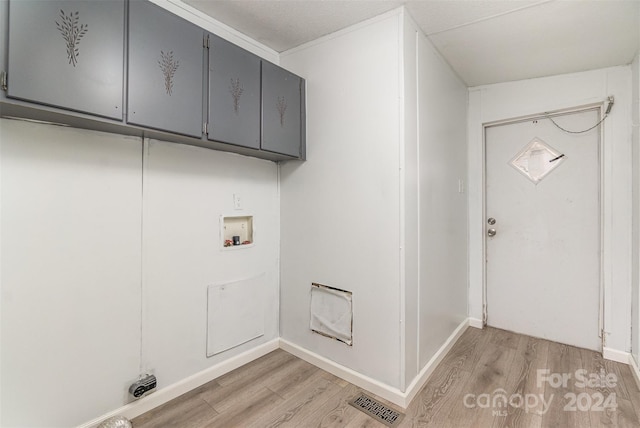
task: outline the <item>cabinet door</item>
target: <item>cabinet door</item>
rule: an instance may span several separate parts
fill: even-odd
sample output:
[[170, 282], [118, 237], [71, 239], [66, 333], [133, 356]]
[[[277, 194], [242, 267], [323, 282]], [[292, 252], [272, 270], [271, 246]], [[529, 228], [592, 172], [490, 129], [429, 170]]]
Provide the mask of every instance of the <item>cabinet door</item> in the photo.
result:
[[128, 102], [127, 121], [133, 124], [196, 137], [202, 137], [203, 73], [203, 30], [188, 21], [184, 20], [149, 2], [140, 0], [131, 0], [129, 9]]
[[210, 35], [209, 66], [209, 139], [222, 142], [259, 149], [260, 141], [260, 58], [214, 35]]
[[302, 82], [301, 78], [273, 64], [263, 61], [262, 66], [262, 140], [261, 149], [297, 157], [301, 156], [302, 131], [301, 124], [301, 88]]
[[124, 43], [124, 0], [103, 1], [95, 0], [66, 1], [40, 0], [11, 0], [9, 6], [9, 28], [8, 97], [16, 98], [121, 120], [122, 116]]

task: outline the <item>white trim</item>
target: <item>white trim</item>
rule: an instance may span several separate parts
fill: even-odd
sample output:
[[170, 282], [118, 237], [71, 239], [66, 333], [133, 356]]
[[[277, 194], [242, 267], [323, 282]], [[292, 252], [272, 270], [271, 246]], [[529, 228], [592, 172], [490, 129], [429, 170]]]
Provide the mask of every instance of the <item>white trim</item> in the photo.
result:
[[620, 351], [615, 349], [604, 347], [603, 350], [602, 355], [604, 359], [613, 361], [625, 364], [629, 364], [631, 356], [629, 352]]
[[284, 350], [324, 370], [395, 404], [406, 409], [412, 400], [422, 389], [435, 369], [469, 325], [469, 319], [465, 319], [455, 330], [414, 379], [405, 392], [362, 374], [281, 338], [280, 347]]
[[632, 372], [638, 388], [640, 388], [640, 369], [634, 358], [632, 354], [630, 352], [628, 363]]
[[[605, 326], [605, 273], [607, 270], [605, 263], [605, 243], [608, 236], [605, 232], [605, 220], [609, 215], [605, 208], [605, 196], [606, 184], [605, 179], [607, 172], [604, 160], [606, 159], [605, 146], [605, 133], [604, 126], [600, 126], [599, 145], [599, 188], [598, 192], [599, 202], [599, 215], [600, 229], [599, 233], [600, 247], [599, 262], [600, 260], [599, 293], [598, 333], [600, 338], [600, 342], [604, 352], [606, 343]], [[605, 103], [603, 102], [599, 109], [599, 114], [602, 121], [604, 121]]]
[[470, 319], [468, 318], [459, 324], [459, 325], [440, 348], [423, 368], [410, 385], [405, 393], [405, 409], [413, 399], [422, 389], [427, 382], [429, 378], [439, 364], [457, 341], [470, 325]]
[[212, 33], [259, 56], [277, 64], [279, 63], [279, 53], [275, 50], [256, 40], [255, 40], [213, 17], [206, 14], [181, 0], [150, 0], [151, 2], [184, 19], [191, 22], [207, 31]]
[[132, 419], [181, 395], [229, 372], [267, 354], [279, 348], [279, 339], [276, 338], [270, 341], [231, 358], [159, 390], [139, 400], [128, 404], [83, 424], [78, 426], [78, 428], [91, 428], [96, 427], [99, 423], [108, 418], [119, 415]]
[[470, 328], [471, 327], [473, 327], [479, 329], [483, 329], [484, 327], [483, 321], [481, 319], [473, 318], [468, 318]]
[[[400, 355], [400, 389], [404, 390], [406, 387], [406, 344], [407, 340], [406, 336], [407, 330], [406, 311], [406, 234], [406, 176], [405, 153], [406, 135], [404, 126], [398, 126], [398, 139], [399, 143], [398, 152], [399, 174], [398, 186], [399, 196], [399, 218], [398, 225], [399, 251], [398, 255], [399, 271], [399, 312], [400, 316], [399, 331], [400, 341], [399, 345]], [[404, 52], [404, 8], [400, 8], [400, 12], [397, 16], [398, 22], [398, 32], [397, 39], [399, 52]], [[403, 54], [399, 60], [398, 74], [397, 76], [399, 88], [405, 88], [405, 74], [406, 60]], [[398, 109], [398, 114], [401, 124], [406, 123], [406, 116], [405, 105], [406, 99], [403, 91], [402, 96], [397, 105]]]
[[193, 375], [151, 394], [139, 400], [128, 404], [78, 426], [77, 428], [94, 428], [106, 419], [118, 415], [132, 419], [208, 382], [269, 353], [279, 348], [374, 394], [406, 409], [414, 397], [418, 394], [438, 365], [468, 327], [478, 320], [464, 319], [411, 383], [405, 392], [364, 375], [296, 345], [282, 338], [272, 340]]
[[[422, 70], [420, 67], [420, 49], [421, 37], [426, 38], [413, 19], [410, 14], [406, 13], [416, 28], [415, 43], [415, 49], [416, 97], [416, 150], [415, 154], [416, 158], [416, 163], [417, 185], [416, 183], [417, 197], [416, 201], [418, 222], [416, 231], [418, 237], [422, 236], [422, 211], [421, 207], [422, 201], [422, 189], [420, 177], [421, 171], [420, 158], [421, 160], [420, 138], [421, 132], [420, 119], [424, 106], [421, 110], [421, 104], [419, 97], [421, 88], [420, 81], [420, 73]], [[417, 337], [416, 342], [415, 356], [416, 370], [419, 370], [420, 362], [420, 342], [421, 338], [420, 307], [421, 298], [422, 270], [419, 263], [422, 259], [422, 247], [418, 239], [417, 255], [418, 265], [417, 274], [416, 309], [417, 312], [416, 317], [416, 333]], [[406, 383], [406, 371], [404, 375]], [[467, 307], [468, 305], [468, 297], [467, 299]]]
[[398, 389], [385, 384], [379, 381], [357, 372], [324, 357], [281, 338], [280, 341], [280, 348], [328, 372], [391, 402], [405, 408], [404, 393]]

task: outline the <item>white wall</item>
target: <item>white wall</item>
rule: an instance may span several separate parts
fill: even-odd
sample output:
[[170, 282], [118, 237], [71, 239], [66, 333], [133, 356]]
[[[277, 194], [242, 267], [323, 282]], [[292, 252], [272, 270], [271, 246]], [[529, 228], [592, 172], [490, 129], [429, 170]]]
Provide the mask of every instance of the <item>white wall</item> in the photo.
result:
[[[467, 195], [458, 192], [458, 179], [466, 180], [466, 124], [467, 89], [426, 39], [403, 8], [284, 54], [280, 63], [307, 77], [308, 162], [301, 164], [285, 163], [281, 168], [282, 213], [281, 278], [281, 335], [286, 340], [403, 392], [466, 317], [467, 307]], [[353, 291], [354, 311], [354, 344], [352, 348], [309, 332], [309, 286], [314, 281]]]
[[636, 362], [640, 362], [640, 52], [635, 58], [632, 65], [632, 110], [633, 172], [633, 223], [632, 246], [633, 250], [632, 265], [632, 344], [631, 349]]
[[40, 125], [0, 118], [0, 161], [2, 165], [1, 212], [1, 239], [2, 379], [2, 418], [0, 425], [7, 427], [66, 427], [75, 425], [121, 405], [126, 399], [126, 388], [138, 376], [140, 349], [141, 144], [139, 139], [55, 126]]
[[[167, 386], [239, 353], [278, 337], [279, 241], [279, 207], [277, 166], [274, 162], [193, 147], [152, 140], [146, 144], [144, 159], [143, 212], [143, 303], [143, 369], [154, 369], [160, 387]], [[231, 282], [261, 276], [263, 289], [264, 336], [212, 357], [206, 358], [207, 316], [207, 289], [209, 285]], [[230, 216], [253, 215], [255, 230], [254, 247], [223, 249], [220, 234], [220, 215]], [[234, 194], [240, 196], [243, 209], [235, 210], [233, 202]], [[230, 322], [227, 329], [234, 329]]]
[[[468, 90], [425, 37], [421, 35], [418, 39], [418, 46], [419, 160], [419, 209], [420, 269], [419, 310], [419, 368], [424, 367], [452, 333], [467, 316], [467, 194], [463, 192], [467, 181], [467, 159], [466, 122]], [[459, 180], [463, 188], [459, 190]]]
[[469, 292], [469, 315], [474, 318], [482, 319], [483, 255], [484, 214], [483, 201], [483, 123], [596, 103], [603, 103], [609, 95], [615, 96], [615, 105], [604, 125], [603, 175], [604, 185], [602, 193], [604, 211], [603, 215], [604, 237], [603, 275], [605, 290], [605, 306], [604, 317], [607, 347], [626, 352], [630, 350], [631, 300], [632, 210], [632, 158], [630, 111], [631, 107], [631, 66], [622, 66], [579, 73], [471, 88], [469, 104], [469, 252], [470, 287]]
[[[152, 141], [143, 153], [141, 139], [62, 127], [2, 119], [0, 123], [1, 206], [2, 378], [2, 427], [69, 427], [99, 417], [131, 401], [126, 390], [142, 371], [150, 371], [158, 375], [158, 390], [278, 337], [278, 281], [279, 209], [277, 165], [272, 162], [193, 147]], [[206, 355], [206, 330], [207, 286], [260, 275], [264, 274], [264, 336], [207, 359]], [[256, 231], [254, 247], [221, 251], [219, 217], [223, 215], [253, 215]], [[240, 194], [244, 209], [234, 211], [232, 194]]]
[[400, 348], [404, 355], [403, 390], [409, 385], [459, 325], [467, 316], [467, 196], [458, 192], [458, 179], [466, 183], [467, 153], [465, 124], [468, 93], [467, 89], [405, 11], [404, 16], [403, 58], [401, 62], [403, 70], [403, 135], [401, 176], [402, 238], [401, 277], [404, 281], [400, 296], [403, 303], [404, 339]]
[[[395, 388], [400, 386], [400, 220], [399, 141], [401, 20], [397, 11], [292, 51], [281, 58], [281, 65], [307, 78], [307, 163], [289, 162], [281, 166], [281, 336], [291, 342]], [[309, 296], [312, 281], [353, 292], [353, 347], [313, 333], [309, 330]]]

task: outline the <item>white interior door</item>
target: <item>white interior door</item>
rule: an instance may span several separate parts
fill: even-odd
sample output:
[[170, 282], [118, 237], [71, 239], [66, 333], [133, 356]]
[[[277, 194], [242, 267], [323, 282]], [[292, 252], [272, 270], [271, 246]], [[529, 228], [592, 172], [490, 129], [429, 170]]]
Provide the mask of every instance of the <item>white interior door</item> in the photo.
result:
[[[581, 134], [571, 134], [561, 131], [546, 118], [486, 127], [486, 250], [487, 260], [486, 281], [487, 325], [594, 350], [601, 350], [599, 335], [600, 281], [600, 166], [599, 161], [600, 127]], [[554, 117], [558, 124], [568, 130], [585, 130], [600, 120], [598, 108]], [[493, 218], [496, 224], [489, 224]]]

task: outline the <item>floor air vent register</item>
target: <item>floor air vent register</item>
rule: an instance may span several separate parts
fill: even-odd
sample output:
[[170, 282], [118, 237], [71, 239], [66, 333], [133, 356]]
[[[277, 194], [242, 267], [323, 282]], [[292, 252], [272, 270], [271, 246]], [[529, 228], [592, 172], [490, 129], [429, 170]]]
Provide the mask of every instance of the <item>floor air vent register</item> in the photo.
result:
[[365, 394], [361, 394], [350, 400], [349, 404], [380, 422], [389, 427], [396, 427], [400, 423], [404, 416], [404, 414], [398, 412], [370, 397]]

